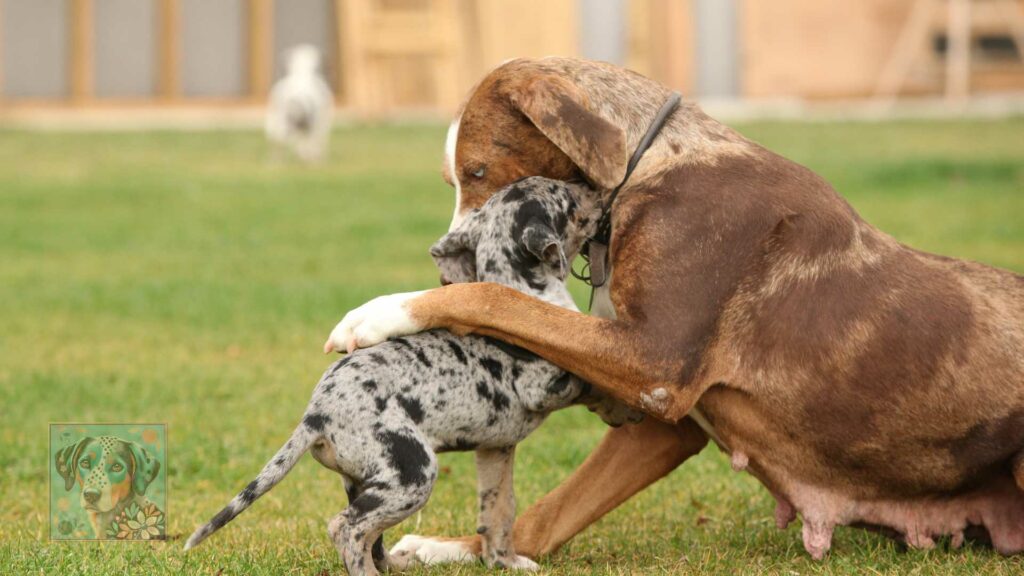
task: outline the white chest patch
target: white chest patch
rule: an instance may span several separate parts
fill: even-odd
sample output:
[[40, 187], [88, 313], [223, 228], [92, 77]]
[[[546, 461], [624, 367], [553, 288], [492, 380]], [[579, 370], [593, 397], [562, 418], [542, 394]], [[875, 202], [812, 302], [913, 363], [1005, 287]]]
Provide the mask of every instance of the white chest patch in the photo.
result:
[[455, 119], [451, 124], [448, 130], [445, 143], [445, 161], [451, 181], [455, 189], [455, 205], [453, 215], [449, 229], [449, 232], [453, 230], [458, 226], [462, 219], [460, 214], [461, 194], [461, 186], [456, 168], [456, 151], [458, 134], [461, 117]]

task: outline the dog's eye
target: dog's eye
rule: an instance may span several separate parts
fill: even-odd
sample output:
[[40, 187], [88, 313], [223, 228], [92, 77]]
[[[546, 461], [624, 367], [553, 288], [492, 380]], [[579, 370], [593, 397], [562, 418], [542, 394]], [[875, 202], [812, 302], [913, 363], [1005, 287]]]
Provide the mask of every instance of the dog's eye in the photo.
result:
[[476, 178], [483, 178], [486, 173], [486, 167], [481, 166], [476, 171], [472, 172], [472, 176]]
[[124, 466], [119, 463], [116, 463], [111, 466], [111, 471], [115, 472], [119, 472], [123, 470]]
[[82, 459], [80, 462], [80, 467], [84, 469], [88, 469], [92, 466], [91, 465], [88, 459]]

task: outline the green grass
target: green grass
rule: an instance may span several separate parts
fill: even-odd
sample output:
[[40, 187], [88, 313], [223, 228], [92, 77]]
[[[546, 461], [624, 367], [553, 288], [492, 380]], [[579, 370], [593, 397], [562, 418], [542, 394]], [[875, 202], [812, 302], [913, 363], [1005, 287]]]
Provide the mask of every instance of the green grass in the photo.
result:
[[[425, 248], [446, 229], [453, 195], [439, 177], [444, 126], [358, 127], [336, 132], [330, 162], [315, 168], [270, 163], [265, 145], [257, 132], [161, 133], [62, 133], [0, 132], [0, 503], [0, 572], [42, 574], [323, 574], [343, 571], [325, 533], [326, 520], [346, 504], [338, 477], [306, 458], [281, 486], [194, 553], [182, 554], [183, 537], [213, 514], [252, 477], [290, 432], [327, 360], [318, 350], [341, 313], [375, 295], [432, 286], [437, 276]], [[915, 247], [1024, 271], [1024, 119], [994, 122], [911, 122], [868, 124], [755, 123], [738, 126], [743, 133], [823, 174], [873, 223]], [[771, 497], [750, 476], [733, 473], [718, 450], [711, 448], [607, 517], [542, 564], [551, 574], [773, 573], [1020, 574], [1024, 561], [977, 549], [903, 552], [882, 537], [851, 529], [838, 529], [832, 555], [815, 563], [802, 551], [798, 524], [783, 532], [773, 528]], [[149, 544], [46, 543], [47, 423], [56, 421], [161, 421], [169, 423], [169, 542]], [[585, 410], [571, 409], [554, 415], [519, 451], [516, 488], [523, 508], [562, 480], [591, 450], [604, 430]], [[403, 533], [464, 534], [475, 529], [472, 455], [443, 455], [441, 478], [426, 510], [387, 534], [390, 543]], [[430, 570], [430, 574], [483, 574], [483, 567]]]

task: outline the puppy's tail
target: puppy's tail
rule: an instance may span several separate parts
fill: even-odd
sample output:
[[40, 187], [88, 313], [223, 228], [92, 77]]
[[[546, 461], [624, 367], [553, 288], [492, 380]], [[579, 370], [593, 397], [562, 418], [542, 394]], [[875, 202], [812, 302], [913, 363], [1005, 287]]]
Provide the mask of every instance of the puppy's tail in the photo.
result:
[[232, 499], [227, 506], [218, 513], [207, 523], [196, 530], [186, 542], [184, 549], [188, 550], [196, 546], [213, 533], [221, 528], [250, 506], [254, 501], [266, 493], [285, 477], [310, 447], [322, 435], [316, 429], [322, 430], [323, 422], [310, 420], [317, 416], [307, 414], [303, 422], [296, 429], [286, 443], [264, 467], [257, 477]]

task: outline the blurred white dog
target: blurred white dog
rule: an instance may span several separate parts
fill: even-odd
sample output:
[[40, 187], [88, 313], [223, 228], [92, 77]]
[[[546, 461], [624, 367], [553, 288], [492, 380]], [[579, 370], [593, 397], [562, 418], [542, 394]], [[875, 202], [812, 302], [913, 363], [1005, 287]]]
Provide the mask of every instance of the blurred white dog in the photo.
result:
[[308, 162], [319, 160], [326, 153], [332, 121], [332, 92], [321, 75], [320, 67], [321, 59], [319, 51], [314, 46], [302, 44], [287, 51], [287, 74], [275, 84], [270, 94], [265, 129], [267, 137], [270, 141], [289, 148], [301, 159]]

